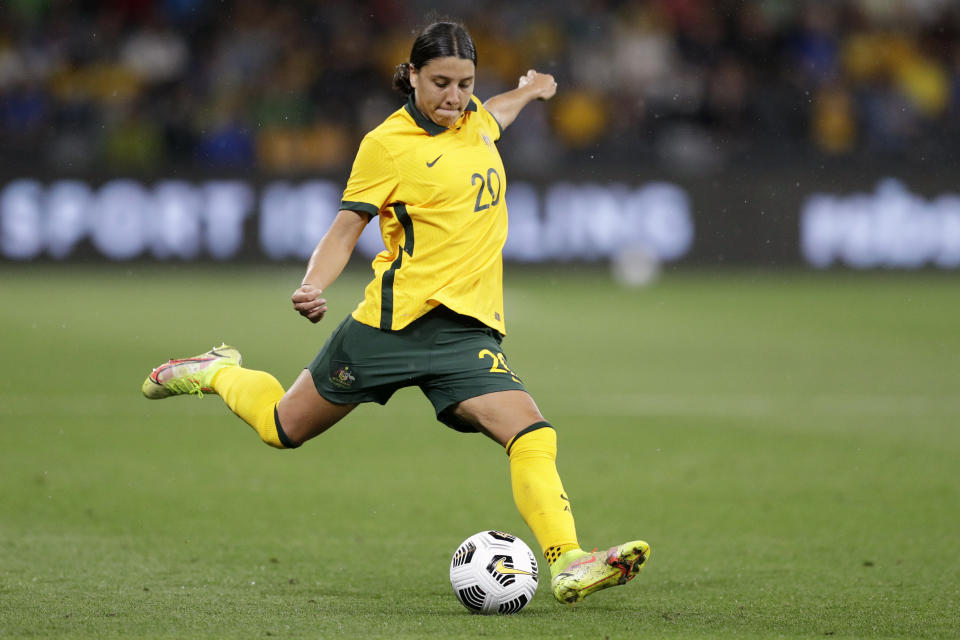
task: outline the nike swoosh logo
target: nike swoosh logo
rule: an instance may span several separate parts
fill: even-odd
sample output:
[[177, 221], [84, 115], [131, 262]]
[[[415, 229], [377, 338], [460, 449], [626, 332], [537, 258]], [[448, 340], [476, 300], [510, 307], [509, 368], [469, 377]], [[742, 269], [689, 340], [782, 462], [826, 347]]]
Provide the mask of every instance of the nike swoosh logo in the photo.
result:
[[441, 154], [431, 162], [426, 162], [426, 166], [429, 168], [432, 168], [442, 156], [444, 154]]
[[527, 571], [515, 569], [506, 566], [503, 559], [500, 559], [494, 567], [494, 571], [503, 574], [511, 574], [532, 575], [532, 573]]

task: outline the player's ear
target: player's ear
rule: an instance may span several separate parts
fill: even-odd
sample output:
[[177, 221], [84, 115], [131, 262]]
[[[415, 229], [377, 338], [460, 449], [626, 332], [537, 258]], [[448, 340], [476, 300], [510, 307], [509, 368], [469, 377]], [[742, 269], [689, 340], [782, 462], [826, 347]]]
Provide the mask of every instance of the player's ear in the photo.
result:
[[411, 65], [409, 67], [409, 81], [412, 88], [415, 89], [417, 88], [419, 75], [415, 67]]

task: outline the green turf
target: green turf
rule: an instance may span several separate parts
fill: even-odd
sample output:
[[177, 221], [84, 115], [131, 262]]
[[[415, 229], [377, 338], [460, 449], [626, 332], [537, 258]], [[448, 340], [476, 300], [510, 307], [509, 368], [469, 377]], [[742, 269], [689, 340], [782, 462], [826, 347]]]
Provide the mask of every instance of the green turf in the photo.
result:
[[568, 609], [553, 602], [545, 579], [529, 608], [513, 617], [470, 616], [452, 596], [447, 577], [449, 558], [461, 539], [486, 527], [511, 531], [536, 544], [512, 505], [505, 455], [487, 439], [453, 433], [434, 421], [429, 403], [415, 391], [400, 392], [387, 407], [362, 407], [343, 424], [294, 453], [269, 449], [215, 397], [146, 401], [138, 388], [150, 368], [167, 357], [193, 355], [224, 339], [241, 347], [248, 366], [270, 370], [288, 385], [359, 298], [366, 272], [349, 272], [329, 293], [332, 318], [312, 326], [290, 310], [288, 297], [301, 275], [300, 267], [219, 268], [137, 264], [105, 268], [0, 264], [0, 637], [382, 637], [386, 638], [545, 637], [593, 638], [656, 637], [957, 637], [960, 578], [956, 553], [960, 524], [960, 394], [960, 296], [955, 275], [910, 274], [690, 272], [668, 274], [651, 289], [620, 290], [600, 274], [569, 269], [508, 271], [506, 353], [561, 436], [559, 464], [585, 545], [605, 546], [640, 536], [652, 543], [652, 558], [640, 579]]

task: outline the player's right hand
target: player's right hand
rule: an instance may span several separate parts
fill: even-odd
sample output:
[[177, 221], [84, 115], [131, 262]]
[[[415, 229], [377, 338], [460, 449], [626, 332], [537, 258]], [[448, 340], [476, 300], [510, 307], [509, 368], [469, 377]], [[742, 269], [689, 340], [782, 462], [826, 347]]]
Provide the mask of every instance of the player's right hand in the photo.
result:
[[295, 310], [301, 315], [309, 320], [313, 323], [319, 322], [324, 316], [327, 311], [327, 307], [326, 300], [321, 297], [322, 290], [310, 284], [302, 284], [292, 295], [291, 299]]

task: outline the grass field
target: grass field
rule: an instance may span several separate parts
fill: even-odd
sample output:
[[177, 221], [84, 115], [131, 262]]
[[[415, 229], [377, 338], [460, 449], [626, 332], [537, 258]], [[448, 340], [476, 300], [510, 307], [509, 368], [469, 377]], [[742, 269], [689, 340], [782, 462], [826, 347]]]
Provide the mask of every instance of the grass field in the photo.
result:
[[600, 274], [565, 269], [508, 271], [506, 353], [560, 434], [559, 464], [585, 546], [606, 546], [639, 536], [651, 542], [653, 556], [639, 579], [568, 609], [553, 602], [545, 578], [531, 606], [513, 617], [473, 617], [453, 597], [447, 578], [449, 557], [463, 538], [483, 528], [504, 529], [536, 543], [513, 507], [504, 452], [482, 437], [456, 434], [435, 422], [429, 404], [415, 389], [400, 393], [385, 407], [361, 407], [345, 423], [293, 453], [269, 449], [215, 397], [147, 402], [138, 390], [150, 368], [168, 357], [191, 355], [224, 340], [242, 347], [246, 366], [269, 370], [288, 385], [359, 298], [367, 273], [350, 272], [328, 292], [332, 317], [314, 327], [289, 310], [288, 296], [302, 275], [300, 267], [216, 268], [167, 264], [85, 268], [0, 264], [0, 637], [195, 638], [331, 637], [782, 638], [956, 637], [960, 628], [960, 429], [960, 290], [955, 274], [671, 272], [650, 289], [620, 290]]

